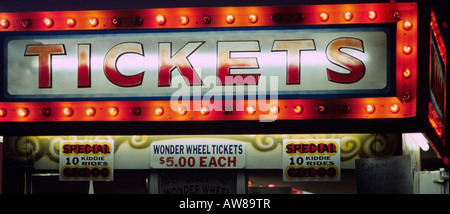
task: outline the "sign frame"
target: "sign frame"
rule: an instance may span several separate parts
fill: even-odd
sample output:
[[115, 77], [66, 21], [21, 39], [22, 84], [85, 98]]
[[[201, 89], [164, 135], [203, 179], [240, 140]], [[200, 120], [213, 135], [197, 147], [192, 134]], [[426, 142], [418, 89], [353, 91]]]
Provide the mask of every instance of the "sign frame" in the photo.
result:
[[[166, 127], [174, 125], [174, 121], [184, 121], [174, 126], [181, 128], [188, 124], [197, 124], [201, 121], [213, 122], [217, 128], [206, 130], [196, 130], [197, 133], [208, 132], [230, 133], [236, 132], [236, 128], [225, 131], [221, 128], [229, 128], [231, 124], [251, 124], [261, 121], [275, 121], [280, 124], [305, 124], [312, 119], [331, 121], [330, 125], [321, 123], [320, 130], [329, 130], [333, 132], [341, 132], [346, 129], [338, 124], [346, 124], [348, 120], [365, 125], [367, 130], [382, 129], [379, 125], [389, 121], [393, 124], [402, 124], [402, 130], [421, 130], [422, 112], [427, 110], [420, 101], [425, 98], [421, 91], [423, 84], [418, 80], [422, 75], [418, 72], [424, 65], [415, 60], [421, 56], [424, 48], [419, 41], [423, 36], [422, 21], [418, 18], [420, 10], [427, 10], [414, 3], [380, 3], [282, 6], [261, 6], [186, 8], [167, 8], [132, 10], [27, 12], [19, 13], [0, 13], [0, 19], [8, 19], [9, 27], [0, 28], [1, 33], [16, 32], [49, 32], [139, 29], [190, 29], [244, 27], [279, 26], [283, 27], [296, 26], [331, 26], [365, 24], [384, 24], [389, 23], [395, 25], [395, 79], [395, 95], [387, 97], [371, 97], [328, 99], [288, 99], [278, 100], [277, 106], [267, 106], [266, 111], [254, 111], [250, 113], [246, 111], [229, 111], [225, 108], [221, 111], [211, 111], [199, 109], [195, 111], [189, 109], [183, 114], [172, 110], [168, 101], [152, 101], [139, 100], [133, 101], [87, 101], [35, 102], [31, 101], [15, 102], [0, 100], [0, 126], [14, 133], [17, 127], [37, 127], [41, 123], [48, 125], [53, 129], [46, 132], [52, 133], [57, 132], [68, 133], [61, 126], [82, 125], [86, 127], [81, 133], [98, 133], [99, 129], [96, 124], [102, 124], [108, 127], [99, 132], [110, 133], [110, 127], [119, 127], [122, 122], [139, 126], [148, 123], [155, 123], [164, 128], [156, 128], [156, 133], [167, 133]], [[146, 128], [138, 128], [131, 130], [119, 130], [120, 133], [147, 133]], [[88, 23], [88, 18], [97, 13], [97, 21], [102, 24], [94, 27]], [[52, 17], [53, 24], [49, 27], [42, 23], [42, 17]], [[191, 19], [187, 25], [180, 24], [180, 16], [187, 15]], [[349, 11], [353, 11], [353, 18], [346, 21], [344, 14]], [[76, 25], [71, 26], [66, 22], [68, 17], [76, 19]], [[256, 100], [243, 100], [244, 107], [251, 106]], [[92, 108], [96, 111], [95, 116], [87, 116], [85, 112]], [[257, 14], [258, 19], [253, 23], [248, 14]], [[73, 114], [68, 118], [64, 112], [68, 106]], [[228, 14], [234, 15], [234, 22], [226, 22]], [[326, 11], [329, 16], [326, 21], [319, 16]], [[162, 14], [165, 22], [160, 22], [154, 18]], [[119, 114], [112, 116], [109, 112], [119, 109]], [[268, 120], [260, 120], [263, 115], [270, 115]], [[283, 127], [285, 131], [294, 130], [294, 127]], [[375, 10], [376, 18], [368, 18]], [[278, 133], [283, 131], [275, 129], [271, 132]], [[261, 129], [254, 129], [258, 134]], [[27, 26], [28, 21], [34, 24]], [[259, 122], [263, 126], [271, 126]], [[97, 127], [93, 131], [89, 127]], [[78, 132], [71, 129], [70, 133]], [[248, 127], [247, 132], [253, 129]], [[269, 109], [274, 109], [272, 114]], [[310, 129], [316, 130], [317, 126]], [[164, 115], [158, 115], [162, 111]]]
[[427, 111], [426, 110], [427, 118], [424, 123], [426, 136], [430, 139], [432, 148], [439, 159], [448, 159], [449, 126], [448, 117], [448, 95], [449, 87], [448, 82], [449, 78], [448, 71], [448, 54], [435, 13], [432, 9], [430, 15], [430, 24], [429, 51], [428, 84], [428, 90]]

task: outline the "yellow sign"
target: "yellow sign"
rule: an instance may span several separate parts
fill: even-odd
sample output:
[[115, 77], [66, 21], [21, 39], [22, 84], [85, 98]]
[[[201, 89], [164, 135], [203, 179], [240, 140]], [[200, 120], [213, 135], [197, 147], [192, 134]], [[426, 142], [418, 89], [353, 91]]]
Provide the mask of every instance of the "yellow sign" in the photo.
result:
[[60, 181], [67, 181], [94, 180], [97, 181], [113, 181], [114, 147], [114, 140], [61, 140], [60, 145], [60, 156], [59, 160], [60, 172]]
[[283, 139], [283, 181], [340, 181], [340, 139]]

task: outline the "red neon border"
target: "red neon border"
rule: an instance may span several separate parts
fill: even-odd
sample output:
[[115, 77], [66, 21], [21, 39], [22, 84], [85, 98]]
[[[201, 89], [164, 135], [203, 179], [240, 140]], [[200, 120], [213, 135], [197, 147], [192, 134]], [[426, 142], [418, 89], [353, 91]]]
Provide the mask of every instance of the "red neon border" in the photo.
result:
[[[188, 28], [231, 27], [249, 27], [291, 25], [334, 25], [357, 24], [396, 23], [396, 97], [370, 98], [312, 99], [278, 100], [278, 112], [272, 113], [258, 109], [255, 113], [249, 114], [245, 109], [249, 105], [254, 101], [244, 101], [244, 107], [244, 111], [236, 111], [238, 104], [233, 105], [234, 112], [218, 111], [212, 111], [207, 114], [203, 114], [199, 111], [192, 111], [193, 103], [187, 113], [182, 115], [172, 109], [169, 101], [90, 101], [68, 102], [0, 102], [0, 121], [13, 122], [70, 121], [201, 121], [224, 120], [261, 120], [263, 115], [270, 115], [265, 119], [288, 120], [345, 118], [361, 119], [382, 118], [406, 118], [416, 116], [417, 72], [417, 34], [418, 24], [416, 3], [381, 3], [375, 4], [308, 5], [304, 6], [280, 7], [224, 7], [202, 8], [180, 8], [100, 11], [72, 11], [17, 13], [0, 13], [0, 31], [65, 31], [88, 30], [141, 29]], [[70, 106], [74, 112], [71, 116], [67, 116], [62, 113], [63, 109]], [[108, 109], [112, 106], [116, 107], [120, 112], [114, 116], [109, 114]], [[91, 107], [97, 110], [94, 116], [86, 116], [85, 111]], [[43, 19], [47, 17], [51, 18], [53, 23], [50, 27], [43, 24]], [[97, 26], [91, 26], [88, 20], [95, 16], [98, 22]], [[190, 21], [186, 24], [181, 24], [180, 16], [188, 16]], [[164, 110], [163, 115], [156, 115], [154, 110], [161, 106]], [[66, 21], [69, 17], [75, 19], [75, 26], [69, 26]], [[345, 12], [352, 12], [352, 20], [345, 20], [344, 16]], [[160, 23], [155, 19], [157, 15], [164, 15], [165, 21]], [[228, 15], [234, 15], [234, 20], [231, 24], [225, 20]], [[18, 114], [21, 108], [27, 108], [26, 116]], [[249, 18], [252, 14], [258, 17], [256, 22], [251, 22]], [[322, 12], [328, 15], [327, 21], [320, 19]], [[298, 113], [293, 110], [301, 105], [302, 111]], [[374, 107], [375, 111], [367, 111], [368, 105]], [[405, 47], [410, 48], [411, 52], [404, 52]], [[405, 27], [406, 22], [411, 23], [411, 27]], [[368, 16], [373, 12], [377, 15], [372, 17]], [[120, 25], [115, 25], [116, 21], [120, 19]]]
[[[433, 46], [431, 39], [434, 36], [435, 40], [436, 38], [437, 49], [444, 64], [443, 69], [444, 67], [444, 80], [447, 73], [447, 53], [443, 39], [441, 35], [437, 20], [436, 19], [435, 14], [433, 10], [431, 10], [431, 18], [430, 25], [431, 29], [430, 33], [434, 35], [431, 35], [430, 36], [430, 46]], [[433, 106], [433, 105], [430, 101], [428, 104], [428, 121], [431, 126], [437, 135], [440, 139], [440, 140], [444, 141], [445, 137], [445, 130], [444, 123], [438, 116], [436, 111]], [[445, 110], [448, 106], [444, 106], [443, 113], [444, 114], [443, 118], [445, 121], [446, 115]], [[447, 94], [444, 86], [444, 100], [446, 100]]]

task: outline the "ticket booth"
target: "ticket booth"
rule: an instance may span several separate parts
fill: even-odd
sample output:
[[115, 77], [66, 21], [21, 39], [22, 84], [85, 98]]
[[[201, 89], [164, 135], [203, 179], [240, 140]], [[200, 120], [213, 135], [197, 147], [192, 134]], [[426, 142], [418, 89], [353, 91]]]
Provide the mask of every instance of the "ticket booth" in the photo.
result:
[[[446, 47], [436, 27], [428, 23], [437, 23], [429, 4], [422, 2], [394, 2], [309, 4], [296, 2], [292, 5], [243, 5], [239, 6], [213, 5], [130, 9], [62, 10], [0, 13], [1, 60], [0, 133], [3, 137], [3, 170], [1, 192], [6, 193], [43, 194], [55, 193], [106, 194], [208, 194], [309, 193], [373, 193], [380, 184], [390, 193], [414, 193], [413, 174], [416, 159], [412, 151], [405, 152], [405, 142], [416, 142], [410, 133], [423, 133], [438, 162], [448, 171], [448, 101], [445, 97], [448, 90]], [[393, 166], [387, 172], [379, 168], [381, 182], [364, 189], [360, 184], [368, 175], [367, 166], [376, 162]], [[394, 170], [399, 177], [398, 183], [412, 182], [404, 187], [384, 178]]]

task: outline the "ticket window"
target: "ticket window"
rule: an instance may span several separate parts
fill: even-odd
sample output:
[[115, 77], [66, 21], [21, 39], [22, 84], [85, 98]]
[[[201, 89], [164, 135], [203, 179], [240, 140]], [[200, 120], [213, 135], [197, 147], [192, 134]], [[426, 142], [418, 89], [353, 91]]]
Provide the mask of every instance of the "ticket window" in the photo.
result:
[[147, 171], [114, 171], [114, 181], [108, 182], [98, 181], [93, 183], [94, 191], [93, 189], [94, 194], [147, 194], [148, 187], [147, 187], [149, 172]]
[[245, 177], [244, 173], [229, 171], [215, 171], [203, 170], [195, 171], [173, 170], [168, 170], [159, 173], [158, 186], [158, 191], [154, 191], [160, 194], [240, 194], [245, 193]]
[[115, 171], [113, 181], [59, 181], [59, 173], [34, 173], [31, 179], [31, 193], [34, 194], [146, 194], [148, 189], [147, 186], [149, 173], [146, 171]]
[[31, 194], [89, 194], [89, 185], [90, 185], [89, 181], [59, 181], [59, 173], [37, 173], [32, 175], [31, 180]]

